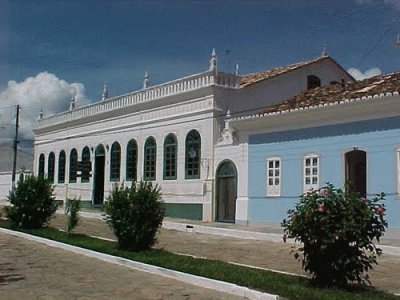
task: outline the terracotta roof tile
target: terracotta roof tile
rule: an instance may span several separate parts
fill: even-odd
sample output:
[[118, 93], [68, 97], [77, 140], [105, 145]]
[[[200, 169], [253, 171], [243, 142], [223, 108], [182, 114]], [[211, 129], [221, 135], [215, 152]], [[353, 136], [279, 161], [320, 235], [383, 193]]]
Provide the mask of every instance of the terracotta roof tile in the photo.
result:
[[370, 96], [395, 92], [400, 90], [400, 72], [382, 75], [381, 75], [360, 81], [336, 84], [320, 87], [303, 92], [287, 99], [282, 103], [268, 107], [258, 113], [260, 114], [278, 112], [290, 109], [303, 108], [323, 104], [327, 104], [348, 99], [355, 99]]
[[240, 83], [241, 87], [245, 87], [261, 81], [272, 77], [280, 75], [285, 73], [299, 68], [328, 58], [330, 56], [321, 56], [314, 59], [308, 61], [300, 62], [286, 66], [282, 67], [278, 67], [270, 70], [259, 72], [254, 73], [246, 75], [243, 76]]

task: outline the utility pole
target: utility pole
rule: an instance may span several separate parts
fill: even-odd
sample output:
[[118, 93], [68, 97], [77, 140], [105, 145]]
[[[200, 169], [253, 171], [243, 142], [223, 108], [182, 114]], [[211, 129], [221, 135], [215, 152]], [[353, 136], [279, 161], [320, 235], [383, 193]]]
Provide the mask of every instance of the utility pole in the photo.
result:
[[19, 104], [17, 104], [16, 109], [16, 122], [15, 135], [13, 148], [14, 152], [13, 164], [12, 175], [12, 190], [14, 190], [15, 186], [16, 171], [17, 157], [17, 146], [19, 142], [18, 139], [19, 118], [19, 112], [20, 108]]

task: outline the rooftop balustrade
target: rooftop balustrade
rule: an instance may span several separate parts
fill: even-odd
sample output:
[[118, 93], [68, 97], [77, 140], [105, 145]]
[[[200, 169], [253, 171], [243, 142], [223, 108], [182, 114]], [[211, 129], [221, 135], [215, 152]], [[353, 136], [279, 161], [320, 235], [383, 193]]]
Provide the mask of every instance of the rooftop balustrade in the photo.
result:
[[233, 74], [211, 71], [198, 74], [176, 80], [147, 88], [127, 94], [111, 98], [75, 109], [39, 119], [37, 128], [42, 128], [66, 122], [91, 116], [129, 106], [136, 105], [143, 102], [150, 101], [176, 95], [187, 92], [214, 85], [223, 87], [236, 89], [240, 87], [240, 77]]

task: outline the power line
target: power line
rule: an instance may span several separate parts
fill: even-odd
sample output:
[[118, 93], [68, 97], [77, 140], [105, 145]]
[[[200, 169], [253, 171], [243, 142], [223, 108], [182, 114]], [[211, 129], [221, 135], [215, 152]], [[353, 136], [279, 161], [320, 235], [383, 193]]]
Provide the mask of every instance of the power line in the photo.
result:
[[389, 27], [385, 30], [378, 41], [367, 51], [361, 59], [359, 63], [357, 64], [356, 68], [360, 68], [359, 67], [371, 53], [382, 41], [387, 33], [391, 30], [394, 23], [394, 22], [391, 23]]
[[34, 157], [34, 154], [31, 153], [23, 150], [20, 148], [19, 147], [18, 151], [27, 155]]
[[15, 108], [17, 106], [15, 105], [6, 105], [8, 106], [4, 106], [0, 107], [0, 110], [3, 110], [11, 108]]

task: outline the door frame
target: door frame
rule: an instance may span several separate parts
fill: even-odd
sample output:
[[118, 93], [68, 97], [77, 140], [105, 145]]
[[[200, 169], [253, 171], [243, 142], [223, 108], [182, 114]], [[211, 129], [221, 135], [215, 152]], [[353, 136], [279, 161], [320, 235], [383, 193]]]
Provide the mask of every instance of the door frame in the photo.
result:
[[[216, 177], [215, 175], [216, 183], [215, 204], [215, 221], [220, 222], [226, 222], [228, 223], [233, 222], [234, 224], [236, 217], [236, 203], [237, 199], [238, 183], [238, 175], [236, 166], [234, 162], [228, 159], [227, 159], [220, 162], [216, 170]], [[220, 178], [233, 178], [235, 197], [236, 198], [232, 200], [234, 201], [229, 201], [234, 207], [233, 219], [225, 219], [219, 218], [219, 206], [220, 202], [219, 195], [220, 182]], [[221, 170], [221, 169], [225, 164], [229, 164], [231, 165], [234, 172], [235, 173], [231, 176], [225, 175], [227, 176], [222, 176], [219, 174]]]
[[[367, 151], [362, 149], [354, 148], [344, 153], [344, 183], [347, 191], [351, 192], [352, 191], [358, 193], [362, 197], [366, 197], [367, 193], [368, 185], [368, 164]], [[362, 175], [364, 181], [360, 189], [360, 184], [356, 183], [357, 186], [351, 187], [350, 184], [350, 177], [357, 175], [353, 174], [350, 174], [350, 166], [355, 164], [361, 159], [360, 163], [364, 166]], [[351, 155], [360, 155], [357, 157], [351, 157]], [[352, 173], [356, 172], [353, 169]]]
[[[104, 201], [104, 197], [105, 177], [106, 155], [106, 151], [104, 146], [103, 144], [99, 144], [95, 149], [94, 154], [94, 158], [93, 179], [93, 205], [103, 205]], [[98, 161], [99, 157], [103, 157], [103, 165], [102, 170], [97, 169], [99, 168]], [[102, 185], [102, 190], [100, 187], [101, 183], [99, 181], [98, 171], [101, 171], [102, 173], [103, 180]], [[101, 191], [99, 196], [98, 194], [100, 190]], [[102, 150], [102, 153], [98, 152]]]

